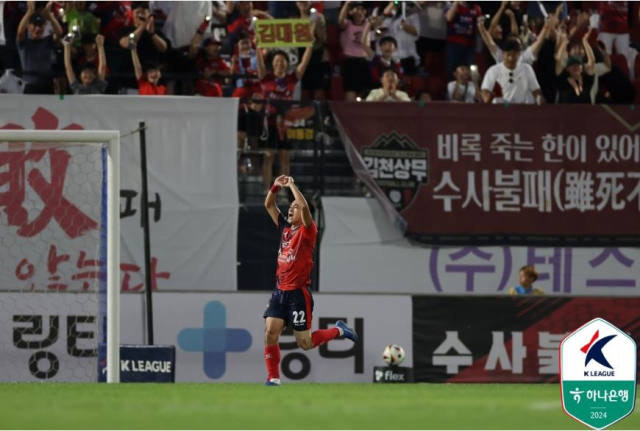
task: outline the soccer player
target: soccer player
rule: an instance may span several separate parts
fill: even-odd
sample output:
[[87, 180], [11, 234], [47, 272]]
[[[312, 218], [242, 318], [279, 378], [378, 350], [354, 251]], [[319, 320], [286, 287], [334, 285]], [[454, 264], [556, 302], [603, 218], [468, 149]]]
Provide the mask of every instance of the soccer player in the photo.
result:
[[[324, 344], [338, 337], [357, 342], [358, 338], [356, 332], [339, 319], [333, 328], [311, 332], [312, 314], [314, 304], [310, 289], [310, 275], [313, 264], [313, 251], [316, 242], [317, 228], [305, 199], [295, 184], [293, 178], [282, 175], [276, 179], [265, 199], [265, 208], [278, 228], [281, 236], [277, 263], [276, 286], [263, 317], [266, 319], [265, 342], [264, 356], [268, 375], [266, 386], [280, 386], [280, 361], [279, 336], [288, 324], [292, 323], [297, 345], [306, 351]], [[289, 187], [295, 200], [291, 203], [286, 219], [276, 205], [276, 194], [281, 187]]]

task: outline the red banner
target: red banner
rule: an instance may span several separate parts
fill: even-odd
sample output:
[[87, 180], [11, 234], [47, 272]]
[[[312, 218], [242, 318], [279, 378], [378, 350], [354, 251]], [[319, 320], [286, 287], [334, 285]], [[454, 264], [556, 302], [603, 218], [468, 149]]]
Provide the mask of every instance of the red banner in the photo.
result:
[[357, 104], [334, 101], [332, 108], [356, 173], [395, 214], [395, 222], [406, 221], [408, 235], [431, 243], [532, 244], [626, 245], [640, 245], [640, 136], [637, 132], [640, 122], [640, 114], [631, 107], [589, 106], [499, 106], [451, 104], [377, 103]]

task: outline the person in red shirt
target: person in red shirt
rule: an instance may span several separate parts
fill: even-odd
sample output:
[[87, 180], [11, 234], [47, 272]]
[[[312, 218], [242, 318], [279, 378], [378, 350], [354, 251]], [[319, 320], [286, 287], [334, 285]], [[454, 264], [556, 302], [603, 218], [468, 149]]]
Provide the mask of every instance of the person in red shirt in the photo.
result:
[[167, 93], [166, 86], [158, 84], [162, 76], [160, 64], [154, 63], [150, 63], [145, 66], [145, 70], [143, 71], [137, 52], [136, 46], [134, 45], [131, 51], [135, 75], [138, 85], [140, 95], [166, 95]]
[[481, 14], [481, 7], [476, 3], [461, 1], [455, 1], [445, 9], [445, 17], [447, 21], [447, 49], [446, 53], [447, 79], [451, 78], [456, 67], [460, 65], [470, 66], [474, 61], [477, 29], [476, 28], [477, 21]]
[[600, 18], [599, 21], [599, 38], [604, 44], [608, 54], [613, 54], [613, 46], [618, 55], [622, 55], [626, 57], [632, 80], [634, 78], [635, 60], [636, 50], [629, 47], [630, 41], [628, 14], [629, 7], [627, 1], [601, 1], [599, 9]]
[[197, 80], [195, 88], [197, 94], [208, 97], [223, 97], [221, 76], [230, 76], [232, 73], [232, 68], [220, 57], [221, 42], [214, 37], [210, 37], [203, 42], [203, 48], [200, 50], [190, 50], [190, 57], [197, 55], [196, 62], [196, 72], [201, 78]]
[[[304, 350], [309, 350], [324, 344], [338, 337], [349, 339], [354, 342], [359, 341], [356, 332], [339, 319], [333, 328], [315, 331], [311, 334], [313, 308], [314, 304], [310, 289], [310, 275], [313, 264], [313, 251], [315, 246], [318, 230], [306, 200], [295, 184], [294, 179], [283, 175], [277, 178], [266, 196], [265, 207], [271, 218], [278, 228], [281, 236], [277, 262], [276, 285], [264, 315], [266, 326], [264, 355], [267, 371], [267, 386], [280, 386], [279, 364], [280, 360], [279, 336], [287, 325], [291, 322], [298, 346]], [[295, 200], [291, 203], [286, 219], [276, 205], [276, 194], [281, 187], [289, 187]]]
[[[295, 86], [303, 77], [311, 58], [313, 47], [309, 46], [305, 50], [301, 60], [293, 72], [288, 72], [289, 62], [289, 56], [283, 51], [277, 50], [272, 53], [272, 71], [267, 71], [262, 50], [257, 48], [257, 58], [258, 74], [265, 99], [270, 100], [293, 100]], [[273, 165], [276, 151], [278, 152], [281, 175], [290, 175], [290, 157], [291, 143], [286, 141], [281, 128], [277, 126], [284, 123], [283, 117], [284, 105], [275, 104], [274, 108], [280, 108], [280, 112], [269, 112], [268, 127], [268, 139], [259, 141], [261, 148], [265, 148], [262, 167], [263, 185], [266, 191], [271, 183]], [[311, 34], [315, 34], [315, 25], [312, 25]]]

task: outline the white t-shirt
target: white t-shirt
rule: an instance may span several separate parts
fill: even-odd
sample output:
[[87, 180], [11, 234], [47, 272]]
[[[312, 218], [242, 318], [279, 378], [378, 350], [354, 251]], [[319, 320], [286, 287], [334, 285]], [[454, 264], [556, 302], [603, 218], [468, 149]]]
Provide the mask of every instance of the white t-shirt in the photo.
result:
[[527, 96], [540, 88], [531, 65], [522, 63], [518, 64], [514, 70], [510, 70], [502, 63], [490, 67], [486, 73], [480, 89], [492, 92], [496, 83], [500, 84], [504, 100], [510, 103], [525, 104], [531, 104], [533, 99]]
[[447, 24], [445, 16], [445, 8], [446, 2], [442, 2], [427, 2], [419, 13], [420, 21], [420, 29], [419, 33], [421, 37], [440, 40], [445, 40], [446, 38]]
[[[151, 1], [150, 6], [151, 10], [159, 9], [163, 10], [167, 17], [162, 31], [170, 42], [173, 48], [188, 46], [191, 40], [206, 16], [212, 16], [212, 5], [210, 1], [190, 1], [186, 2], [170, 1]], [[211, 33], [209, 26], [205, 32], [204, 38], [209, 37]], [[217, 23], [217, 19], [212, 17], [212, 23]]]
[[[523, 63], [531, 65], [537, 60], [530, 46], [523, 51], [518, 60], [518, 64]], [[503, 60], [503, 53], [502, 49], [498, 47], [495, 54], [494, 59], [497, 63], [501, 63]]]
[[[400, 17], [396, 18], [386, 18], [381, 26], [390, 28], [388, 32], [381, 37], [392, 36], [397, 40], [398, 46], [396, 51], [393, 56], [395, 59], [399, 60], [411, 57], [415, 58], [416, 64], [420, 64], [420, 58], [417, 52], [416, 43], [418, 36], [414, 36], [408, 33], [403, 29], [401, 23], [403, 18]], [[420, 20], [417, 14], [407, 15], [406, 22], [416, 28], [418, 35], [420, 32]], [[379, 45], [376, 52], [380, 55]]]
[[379, 100], [383, 93], [383, 88], [378, 88], [380, 89], [375, 89], [370, 92], [366, 100], [367, 101], [411, 101], [411, 100], [407, 93], [396, 89], [396, 95], [399, 100], [395, 99], [390, 96], [382, 100]]
[[[456, 80], [449, 82], [447, 87], [448, 91], [448, 100], [456, 102], [475, 103], [475, 95], [476, 95], [474, 82], [470, 81], [464, 86], [458, 84]], [[464, 96], [463, 100], [454, 100], [453, 96], [456, 86], [459, 86], [459, 95]]]

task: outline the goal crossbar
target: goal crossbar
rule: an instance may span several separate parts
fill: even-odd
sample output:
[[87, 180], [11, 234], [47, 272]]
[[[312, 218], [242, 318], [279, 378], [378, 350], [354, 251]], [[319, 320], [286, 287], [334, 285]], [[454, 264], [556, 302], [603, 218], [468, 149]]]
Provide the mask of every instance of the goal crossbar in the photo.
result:
[[101, 143], [106, 144], [107, 150], [107, 228], [109, 233], [107, 237], [107, 383], [118, 383], [120, 379], [120, 315], [119, 308], [120, 284], [119, 280], [120, 244], [120, 215], [119, 211], [120, 169], [120, 132], [111, 130], [30, 130], [17, 129], [13, 130], [0, 130], [0, 142], [45, 142], [56, 143], [60, 145], [83, 143]]

